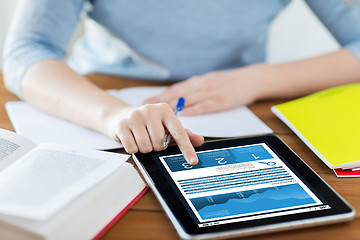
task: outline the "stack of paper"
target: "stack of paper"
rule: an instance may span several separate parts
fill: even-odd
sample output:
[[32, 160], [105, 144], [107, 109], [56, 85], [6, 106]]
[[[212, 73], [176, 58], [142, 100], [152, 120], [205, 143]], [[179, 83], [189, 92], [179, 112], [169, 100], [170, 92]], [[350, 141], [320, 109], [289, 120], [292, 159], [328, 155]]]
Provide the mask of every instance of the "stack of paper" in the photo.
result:
[[350, 84], [325, 90], [302, 98], [272, 107], [272, 111], [299, 136], [304, 143], [325, 163], [332, 169], [336, 169], [337, 176], [359, 176], [359, 172], [354, 172], [360, 168], [360, 84]]

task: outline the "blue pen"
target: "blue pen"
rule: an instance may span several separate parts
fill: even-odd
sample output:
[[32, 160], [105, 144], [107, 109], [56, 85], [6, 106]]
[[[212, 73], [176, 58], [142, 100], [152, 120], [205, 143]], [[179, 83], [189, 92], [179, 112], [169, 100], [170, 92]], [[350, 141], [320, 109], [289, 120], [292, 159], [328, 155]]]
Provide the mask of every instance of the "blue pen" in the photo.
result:
[[[185, 99], [182, 97], [181, 96], [178, 100], [177, 104], [174, 111], [176, 117], [178, 117], [179, 112], [184, 108], [185, 103]], [[169, 131], [167, 129], [165, 135], [163, 142], [163, 146], [166, 147], [168, 146], [171, 140], [171, 136]]]

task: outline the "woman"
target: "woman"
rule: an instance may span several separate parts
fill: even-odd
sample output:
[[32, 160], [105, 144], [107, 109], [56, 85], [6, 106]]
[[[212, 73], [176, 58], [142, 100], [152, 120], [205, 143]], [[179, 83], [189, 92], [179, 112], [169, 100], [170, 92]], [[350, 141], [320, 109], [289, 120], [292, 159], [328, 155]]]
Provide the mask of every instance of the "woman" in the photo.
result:
[[[61, 1], [51, 0], [21, 0], [6, 44], [4, 71], [6, 86], [15, 94], [43, 110], [100, 132], [110, 137], [119, 139], [128, 153], [158, 151], [164, 149], [163, 140], [167, 128], [189, 163], [196, 164], [198, 160], [193, 147], [203, 143], [203, 138], [184, 129], [171, 110], [180, 96], [186, 98], [186, 105], [182, 114], [187, 115], [218, 111], [235, 107], [263, 99], [299, 96], [337, 85], [360, 81], [360, 43], [359, 4], [353, 1], [325, 0], [311, 0], [305, 1], [344, 48], [325, 55], [299, 61], [280, 64], [265, 64], [266, 41], [270, 23], [290, 0], [242, 0], [167, 1], [153, 0], [142, 1], [108, 0], [96, 0], [92, 1], [76, 0]], [[133, 107], [101, 90], [80, 74], [98, 72], [146, 79], [174, 81], [173, 85], [160, 95], [148, 100], [146, 106]], [[76, 45], [68, 66], [63, 60], [73, 32], [83, 11], [92, 20], [85, 30], [85, 35]]]

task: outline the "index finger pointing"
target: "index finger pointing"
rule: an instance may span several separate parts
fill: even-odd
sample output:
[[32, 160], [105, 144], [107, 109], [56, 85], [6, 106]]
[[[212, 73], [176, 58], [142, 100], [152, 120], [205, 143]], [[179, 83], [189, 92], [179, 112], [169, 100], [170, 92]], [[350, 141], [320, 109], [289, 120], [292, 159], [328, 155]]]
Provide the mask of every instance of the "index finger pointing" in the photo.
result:
[[192, 144], [186, 131], [176, 117], [174, 116], [175, 120], [171, 121], [173, 123], [165, 123], [165, 127], [166, 127], [177, 144], [180, 150], [183, 154], [185, 159], [188, 163], [192, 165], [196, 165], [198, 162], [198, 158], [196, 154], [195, 150]]

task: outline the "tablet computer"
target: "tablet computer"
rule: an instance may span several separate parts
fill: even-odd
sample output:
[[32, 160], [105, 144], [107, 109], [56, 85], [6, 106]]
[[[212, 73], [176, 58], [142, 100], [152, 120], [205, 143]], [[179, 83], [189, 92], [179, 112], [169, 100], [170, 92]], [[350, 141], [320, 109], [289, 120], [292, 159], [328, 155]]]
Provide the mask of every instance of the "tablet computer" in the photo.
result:
[[207, 142], [196, 149], [199, 160], [199, 164], [192, 166], [187, 163], [177, 146], [172, 146], [161, 152], [154, 152], [147, 154], [138, 153], [133, 155], [134, 160], [162, 205], [181, 238], [186, 239], [206, 239], [218, 237], [231, 237], [331, 223], [349, 220], [354, 217], [355, 211], [278, 137], [271, 135], [256, 137]]

